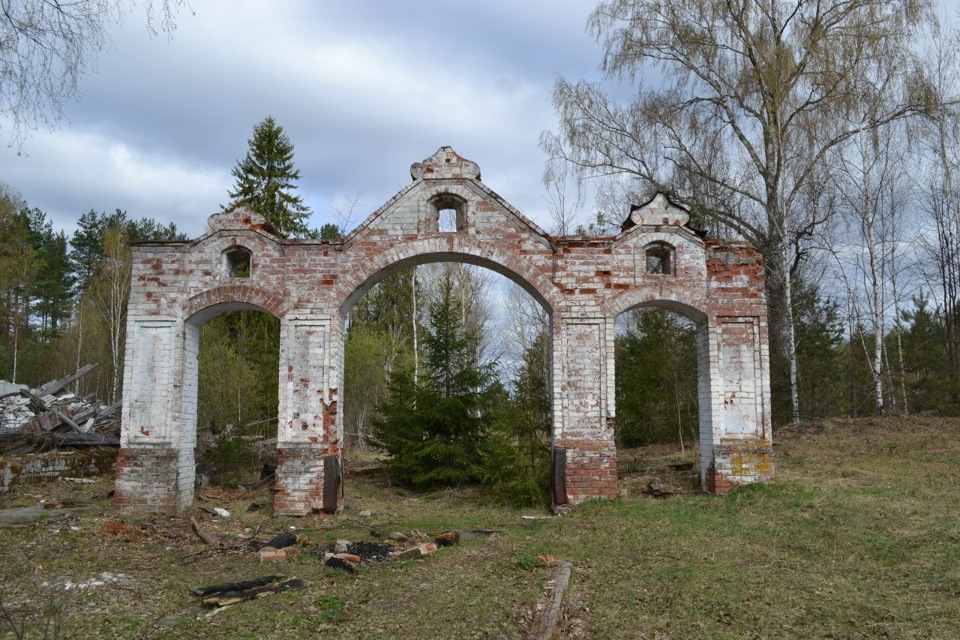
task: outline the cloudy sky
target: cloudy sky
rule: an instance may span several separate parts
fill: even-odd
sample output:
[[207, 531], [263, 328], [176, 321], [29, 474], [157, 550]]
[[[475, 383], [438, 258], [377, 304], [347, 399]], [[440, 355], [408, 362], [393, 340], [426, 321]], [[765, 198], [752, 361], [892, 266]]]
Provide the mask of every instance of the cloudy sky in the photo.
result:
[[[112, 32], [112, 45], [99, 56], [96, 73], [82, 78], [80, 99], [65, 105], [66, 118], [56, 131], [34, 131], [18, 156], [16, 148], [0, 148], [0, 179], [70, 234], [81, 212], [123, 209], [133, 216], [173, 222], [190, 236], [201, 234], [207, 217], [226, 203], [233, 165], [245, 154], [254, 124], [271, 114], [293, 141], [301, 174], [300, 192], [315, 212], [311, 223], [318, 228], [360, 195], [354, 214], [357, 223], [409, 182], [409, 166], [447, 145], [480, 165], [485, 183], [540, 224], [550, 226], [541, 178], [546, 158], [537, 146], [541, 130], [556, 128], [550, 93], [557, 78], [597, 78], [601, 48], [584, 30], [592, 3], [579, 0], [516, 0], [388, 2], [381, 0], [322, 1], [192, 0], [192, 11], [181, 12], [173, 38], [148, 36], [143, 14], [132, 14]], [[9, 123], [0, 118], [0, 138], [9, 141]]]

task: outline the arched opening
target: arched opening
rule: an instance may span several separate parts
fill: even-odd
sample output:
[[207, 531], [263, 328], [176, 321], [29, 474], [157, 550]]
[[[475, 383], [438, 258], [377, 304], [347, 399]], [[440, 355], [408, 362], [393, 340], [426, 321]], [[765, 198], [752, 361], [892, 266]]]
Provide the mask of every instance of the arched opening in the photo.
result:
[[223, 252], [222, 263], [222, 269], [224, 274], [232, 278], [250, 278], [252, 269], [252, 252], [244, 246], [235, 245], [227, 249]]
[[279, 337], [279, 320], [269, 312], [249, 303], [231, 302], [213, 305], [194, 314], [186, 323], [183, 414], [186, 433], [196, 433], [197, 482], [198, 486], [252, 484], [259, 480], [265, 468], [268, 474], [277, 464]]
[[615, 347], [616, 441], [622, 492], [657, 494], [698, 491], [701, 432], [701, 411], [709, 411], [709, 406], [702, 406], [701, 391], [710, 371], [704, 370], [699, 351], [705, 344], [706, 320], [698, 311], [676, 302], [660, 301], [634, 306], [616, 318]]
[[652, 275], [669, 275], [674, 273], [675, 267], [675, 250], [673, 246], [665, 242], [653, 242], [644, 248], [646, 273]]
[[518, 503], [545, 504], [549, 502], [550, 452], [552, 425], [551, 400], [552, 351], [549, 308], [529, 294], [532, 285], [518, 286], [516, 273], [508, 280], [475, 257], [434, 254], [412, 258], [373, 274], [343, 306], [343, 382], [340, 395], [343, 451], [347, 496], [352, 469], [384, 465], [391, 479], [407, 489], [483, 483], [503, 487], [521, 476], [528, 476], [532, 483], [511, 497]]

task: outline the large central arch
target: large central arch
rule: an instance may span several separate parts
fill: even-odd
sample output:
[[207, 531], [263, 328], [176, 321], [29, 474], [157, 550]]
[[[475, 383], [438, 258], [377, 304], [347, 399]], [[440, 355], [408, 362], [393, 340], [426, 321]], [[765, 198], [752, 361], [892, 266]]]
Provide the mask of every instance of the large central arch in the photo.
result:
[[121, 450], [118, 460], [116, 505], [127, 510], [176, 511], [192, 502], [194, 428], [183, 380], [189, 380], [195, 328], [224, 308], [237, 305], [265, 309], [281, 321], [278, 449], [280, 454], [274, 505], [275, 513], [296, 514], [340, 508], [342, 420], [338, 406], [341, 385], [345, 312], [371, 285], [395, 271], [426, 262], [453, 261], [485, 266], [515, 281], [549, 311], [552, 320], [554, 501], [559, 507], [594, 497], [617, 496], [614, 388], [614, 321], [618, 314], [641, 303], [666, 306], [695, 319], [700, 328], [701, 466], [704, 489], [722, 493], [736, 485], [773, 479], [769, 421], [769, 368], [762, 265], [756, 252], [745, 243], [705, 239], [686, 225], [690, 215], [661, 196], [633, 209], [620, 234], [608, 237], [552, 237], [482, 183], [478, 166], [446, 147], [411, 168], [412, 181], [342, 241], [280, 240], [263, 217], [242, 208], [211, 216], [208, 233], [190, 242], [136, 244], [128, 320]]

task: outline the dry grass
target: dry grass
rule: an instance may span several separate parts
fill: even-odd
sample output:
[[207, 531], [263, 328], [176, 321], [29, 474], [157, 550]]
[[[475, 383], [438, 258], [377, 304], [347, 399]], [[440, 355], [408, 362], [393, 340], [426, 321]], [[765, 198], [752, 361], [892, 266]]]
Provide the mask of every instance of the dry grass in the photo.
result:
[[[616, 501], [584, 504], [565, 517], [528, 521], [470, 488], [414, 495], [388, 486], [378, 474], [347, 481], [351, 507], [334, 517], [272, 518], [268, 507], [247, 513], [250, 503], [269, 504], [267, 492], [207, 491], [191, 513], [173, 519], [121, 517], [109, 508], [110, 479], [92, 485], [48, 484], [0, 497], [0, 507], [71, 501], [91, 508], [27, 527], [0, 529], [0, 565], [3, 603], [15, 620], [27, 622], [26, 637], [43, 637], [43, 623], [61, 619], [62, 637], [115, 638], [521, 638], [550, 569], [534, 560], [541, 553], [574, 562], [562, 633], [566, 638], [960, 638], [960, 421], [948, 419], [832, 421], [776, 434], [778, 483], [746, 488], [722, 498], [696, 494], [682, 460], [670, 451], [623, 452], [620, 468], [633, 471], [621, 483], [629, 495]], [[210, 618], [197, 614], [189, 588], [271, 574], [243, 544], [258, 528], [261, 540], [292, 526], [309, 542], [301, 556], [282, 566], [281, 572], [307, 581], [303, 589], [236, 605]], [[497, 529], [499, 536], [471, 538], [426, 559], [365, 569], [355, 578], [324, 567], [313, 551], [337, 538], [380, 540], [392, 531], [436, 533], [446, 529]], [[241, 549], [217, 552], [204, 546], [189, 530], [190, 515], [229, 546]], [[652, 481], [676, 489], [667, 499], [654, 499], [641, 492]], [[104, 573], [117, 578], [101, 585], [63, 590], [64, 583], [84, 583]], [[199, 507], [229, 508], [231, 519], [216, 518]], [[0, 622], [0, 638], [15, 636]]]

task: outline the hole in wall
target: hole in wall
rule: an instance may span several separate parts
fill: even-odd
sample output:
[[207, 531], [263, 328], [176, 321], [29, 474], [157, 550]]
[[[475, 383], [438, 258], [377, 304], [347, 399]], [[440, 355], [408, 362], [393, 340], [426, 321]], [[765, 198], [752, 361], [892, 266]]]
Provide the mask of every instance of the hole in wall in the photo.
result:
[[252, 260], [252, 252], [247, 248], [240, 246], [229, 247], [224, 253], [225, 271], [229, 277], [238, 278], [249, 278], [251, 274]]
[[458, 229], [458, 213], [456, 209], [450, 208], [447, 208], [438, 210], [438, 230], [441, 232], [456, 232]]
[[675, 255], [673, 247], [665, 243], [655, 243], [646, 247], [645, 251], [646, 267], [646, 273], [656, 275], [668, 275], [674, 273], [674, 257]]

